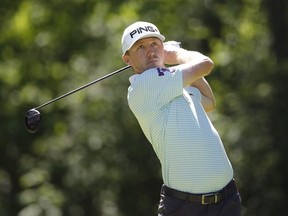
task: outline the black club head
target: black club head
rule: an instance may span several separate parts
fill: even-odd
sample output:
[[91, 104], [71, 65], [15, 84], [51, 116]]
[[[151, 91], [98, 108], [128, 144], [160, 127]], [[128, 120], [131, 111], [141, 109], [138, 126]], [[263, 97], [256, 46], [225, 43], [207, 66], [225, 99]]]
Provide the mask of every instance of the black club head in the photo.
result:
[[39, 128], [41, 120], [41, 115], [39, 111], [35, 109], [31, 109], [26, 113], [25, 120], [25, 126], [28, 132], [32, 133], [36, 133]]

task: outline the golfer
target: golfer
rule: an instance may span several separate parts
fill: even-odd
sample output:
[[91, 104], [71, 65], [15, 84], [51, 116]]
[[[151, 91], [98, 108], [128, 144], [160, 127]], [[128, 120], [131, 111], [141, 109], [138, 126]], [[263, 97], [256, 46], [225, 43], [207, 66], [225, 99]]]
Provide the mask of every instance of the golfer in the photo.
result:
[[[198, 52], [186, 50], [177, 46], [177, 42], [168, 42], [163, 44], [165, 38], [154, 24], [141, 21], [132, 24], [125, 29], [122, 38], [123, 61], [132, 67], [135, 73], [129, 79], [131, 84], [128, 89], [128, 105], [137, 119], [145, 135], [150, 142], [161, 164], [163, 183], [161, 190], [158, 211], [158, 216], [240, 216], [241, 200], [233, 176], [233, 169], [227, 156], [222, 142], [218, 133], [209, 119], [206, 113], [215, 109], [215, 100], [210, 86], [204, 77], [209, 75], [214, 66], [212, 60]], [[170, 67], [164, 65], [175, 65]]]

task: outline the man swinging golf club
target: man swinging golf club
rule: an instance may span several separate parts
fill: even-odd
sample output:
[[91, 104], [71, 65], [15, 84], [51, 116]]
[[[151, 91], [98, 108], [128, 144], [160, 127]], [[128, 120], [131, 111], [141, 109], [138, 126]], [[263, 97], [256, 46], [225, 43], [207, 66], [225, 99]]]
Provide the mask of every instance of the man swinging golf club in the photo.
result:
[[[233, 176], [233, 169], [227, 156], [222, 142], [218, 133], [205, 113], [211, 111], [215, 108], [215, 101], [211, 87], [204, 77], [210, 74], [213, 67], [212, 59], [198, 52], [186, 50], [163, 42], [165, 38], [154, 24], [140, 21], [132, 24], [125, 29], [122, 38], [122, 60], [133, 68], [135, 74], [130, 77], [130, 85], [128, 91], [128, 104], [138, 121], [145, 135], [152, 145], [155, 152], [161, 163], [163, 181], [164, 183], [161, 189], [158, 216], [198, 216], [202, 215], [209, 216], [239, 216], [241, 209], [241, 200]], [[165, 67], [165, 65], [177, 65], [170, 67]]]

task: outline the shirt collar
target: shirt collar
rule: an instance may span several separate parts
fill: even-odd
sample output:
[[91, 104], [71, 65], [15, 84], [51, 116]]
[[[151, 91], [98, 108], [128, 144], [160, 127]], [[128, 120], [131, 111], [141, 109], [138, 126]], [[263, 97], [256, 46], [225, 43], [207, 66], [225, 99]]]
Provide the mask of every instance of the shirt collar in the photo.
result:
[[130, 83], [132, 84], [136, 79], [139, 75], [140, 74], [135, 74], [130, 77], [129, 78]]

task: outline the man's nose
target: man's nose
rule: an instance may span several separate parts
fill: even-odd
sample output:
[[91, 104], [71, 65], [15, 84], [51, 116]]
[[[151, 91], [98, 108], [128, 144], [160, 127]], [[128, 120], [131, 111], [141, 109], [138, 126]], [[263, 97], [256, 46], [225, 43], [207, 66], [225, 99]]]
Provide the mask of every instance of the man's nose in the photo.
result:
[[154, 56], [155, 52], [153, 47], [151, 46], [150, 45], [147, 51], [147, 55], [150, 57]]

